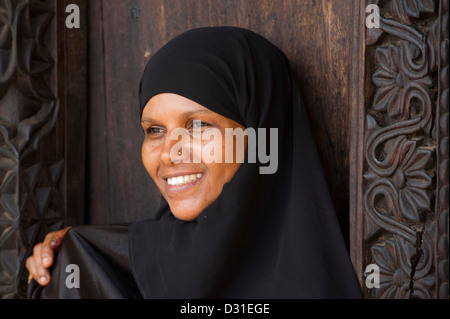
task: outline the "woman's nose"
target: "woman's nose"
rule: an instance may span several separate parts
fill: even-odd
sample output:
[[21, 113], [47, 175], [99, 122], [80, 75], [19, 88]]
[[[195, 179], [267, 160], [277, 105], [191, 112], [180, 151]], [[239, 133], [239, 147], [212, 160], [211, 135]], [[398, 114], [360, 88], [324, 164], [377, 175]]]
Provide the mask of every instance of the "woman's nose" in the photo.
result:
[[174, 129], [166, 134], [162, 147], [160, 155], [160, 161], [166, 165], [170, 165], [186, 161], [190, 159], [190, 138], [188, 132], [182, 129]]

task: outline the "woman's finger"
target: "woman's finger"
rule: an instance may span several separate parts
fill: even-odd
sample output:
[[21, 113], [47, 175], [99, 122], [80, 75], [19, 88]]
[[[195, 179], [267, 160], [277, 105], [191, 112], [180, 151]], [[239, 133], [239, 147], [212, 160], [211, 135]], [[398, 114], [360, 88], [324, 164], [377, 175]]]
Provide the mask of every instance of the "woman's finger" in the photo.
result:
[[29, 284], [32, 278], [37, 278], [36, 274], [36, 270], [35, 263], [33, 256], [31, 256], [27, 258], [26, 263], [26, 267], [29, 273], [28, 282]]
[[39, 284], [44, 286], [48, 284], [50, 280], [50, 274], [48, 270], [42, 264], [41, 252], [43, 243], [40, 243], [35, 246], [33, 250], [33, 256], [30, 257], [33, 259], [34, 271], [33, 277]]
[[42, 245], [41, 250], [41, 263], [43, 267], [48, 268], [52, 266], [54, 259], [54, 252], [59, 250], [61, 246], [63, 238], [67, 232], [71, 228], [69, 227], [58, 231], [52, 232], [47, 234]]

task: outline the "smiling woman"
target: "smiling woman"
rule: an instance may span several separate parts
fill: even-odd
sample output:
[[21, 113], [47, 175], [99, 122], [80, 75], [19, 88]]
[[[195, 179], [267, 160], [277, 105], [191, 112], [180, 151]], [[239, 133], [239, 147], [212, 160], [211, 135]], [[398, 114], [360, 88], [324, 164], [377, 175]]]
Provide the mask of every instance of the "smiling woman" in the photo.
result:
[[[194, 125], [198, 120], [201, 124], [201, 129], [204, 130], [208, 127], [213, 127], [219, 130], [225, 140], [213, 141], [213, 145], [209, 145], [216, 150], [222, 147], [225, 155], [226, 144], [225, 139], [225, 128], [245, 128], [239, 123], [213, 112], [198, 104], [184, 97], [170, 93], [163, 93], [155, 96], [149, 100], [142, 112], [142, 125], [146, 135], [142, 147], [142, 159], [145, 167], [163, 196], [167, 201], [174, 216], [182, 220], [191, 221], [198, 217], [205, 208], [215, 201], [222, 191], [224, 184], [229, 182], [240, 166], [239, 162], [229, 163], [223, 161], [210, 163], [201, 160], [202, 156], [202, 147], [208, 142], [190, 143], [193, 151], [183, 152], [178, 149], [179, 160], [175, 160], [171, 154], [177, 141], [170, 139], [171, 132], [180, 128], [186, 128], [194, 137]], [[182, 156], [189, 153], [187, 160]]]
[[[52, 235], [36, 248], [26, 264], [33, 278], [29, 291], [31, 297], [40, 298], [353, 298], [360, 298], [360, 291], [332, 205], [301, 98], [286, 56], [266, 39], [249, 30], [231, 27], [196, 28], [185, 32], [168, 43], [150, 59], [142, 77], [139, 90], [141, 122], [145, 135], [142, 147], [142, 159], [145, 167], [162, 194], [162, 203], [155, 218], [131, 223], [126, 226], [80, 226], [53, 236], [60, 241], [63, 236], [65, 241], [55, 259], [50, 284], [48, 268], [53, 264], [53, 255], [60, 242], [50, 247]], [[257, 134], [273, 128], [277, 130], [277, 155], [281, 164], [273, 174], [261, 174], [257, 163], [247, 160], [208, 162], [203, 160], [201, 148], [210, 142], [214, 151], [231, 147], [224, 139], [198, 140], [195, 144], [194, 129], [205, 130], [216, 128], [224, 138], [226, 129], [254, 129]], [[80, 270], [80, 289], [69, 289], [65, 284], [65, 266], [76, 263]], [[170, 138], [171, 132], [180, 128], [189, 132], [189, 153], [178, 147], [178, 140]], [[45, 255], [50, 259], [43, 263]]]

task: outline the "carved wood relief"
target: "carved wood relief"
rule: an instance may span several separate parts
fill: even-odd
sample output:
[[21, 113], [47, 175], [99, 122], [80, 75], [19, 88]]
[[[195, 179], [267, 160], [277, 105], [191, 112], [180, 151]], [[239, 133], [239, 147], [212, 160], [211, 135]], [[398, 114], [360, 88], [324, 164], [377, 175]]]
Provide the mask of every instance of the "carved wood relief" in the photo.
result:
[[52, 10], [47, 3], [39, 1], [21, 1], [3, 0], [0, 9], [0, 49], [1, 62], [0, 85], [0, 105], [1, 109], [0, 130], [2, 138], [0, 142], [0, 167], [1, 171], [0, 202], [0, 244], [1, 248], [0, 294], [6, 298], [25, 294], [17, 289], [27, 278], [23, 262], [43, 225], [51, 227], [55, 224], [62, 227], [63, 201], [59, 193], [59, 182], [63, 165], [63, 158], [53, 162], [49, 162], [37, 155], [43, 137], [54, 128], [58, 113], [58, 104], [55, 95], [46, 78], [54, 65], [54, 61], [44, 42], [45, 31], [53, 15]]
[[[363, 132], [353, 145], [360, 152], [354, 157], [359, 165], [361, 177], [352, 176], [357, 181], [352, 215], [355, 227], [353, 258], [366, 298], [448, 298], [448, 76], [448, 1], [419, 0], [413, 1], [393, 0], [381, 1], [367, 1], [366, 5], [377, 4], [380, 10], [380, 28], [365, 28], [365, 47], [360, 55], [366, 62], [359, 76], [364, 82], [363, 92], [359, 92], [360, 98], [355, 98], [354, 107], [364, 106], [364, 112], [354, 117], [356, 123]], [[380, 288], [367, 288], [363, 274], [365, 267], [370, 264], [378, 265], [380, 272]]]
[[54, 16], [58, 9], [56, 1], [28, 0], [0, 0], [0, 241], [0, 298], [20, 298], [25, 296], [28, 276], [24, 263], [32, 248], [48, 231], [62, 228], [67, 222], [67, 211], [66, 182], [67, 170], [64, 127], [67, 114], [62, 107], [69, 105], [65, 100], [66, 90], [58, 83], [60, 70], [63, 70], [64, 64], [58, 67], [56, 61], [64, 57], [64, 53], [58, 54], [58, 49], [64, 48], [64, 42], [57, 39], [60, 24]]

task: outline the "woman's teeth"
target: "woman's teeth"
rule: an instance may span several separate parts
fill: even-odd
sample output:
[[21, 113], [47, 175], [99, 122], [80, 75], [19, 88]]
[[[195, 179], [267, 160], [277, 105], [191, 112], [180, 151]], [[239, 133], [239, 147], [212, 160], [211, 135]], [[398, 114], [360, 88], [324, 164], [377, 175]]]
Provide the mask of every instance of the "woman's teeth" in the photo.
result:
[[188, 183], [195, 181], [203, 176], [203, 174], [199, 173], [197, 174], [193, 174], [180, 176], [172, 177], [167, 179], [169, 185], [174, 186], [182, 185]]

